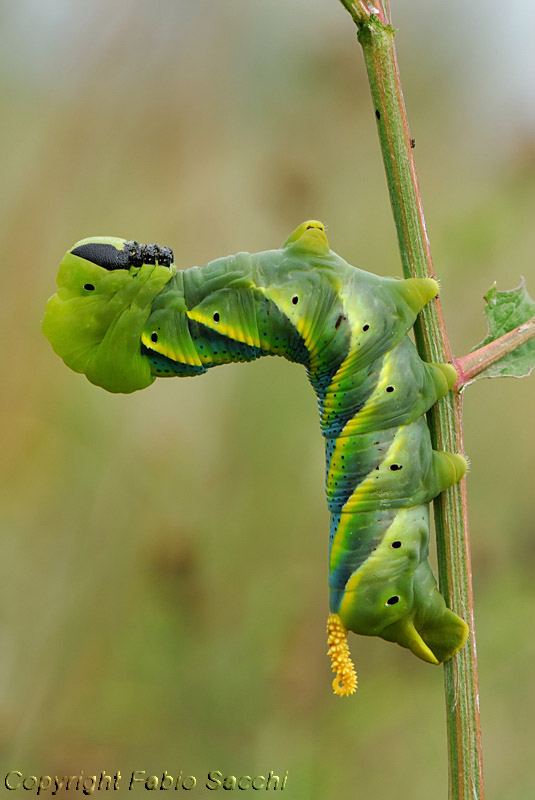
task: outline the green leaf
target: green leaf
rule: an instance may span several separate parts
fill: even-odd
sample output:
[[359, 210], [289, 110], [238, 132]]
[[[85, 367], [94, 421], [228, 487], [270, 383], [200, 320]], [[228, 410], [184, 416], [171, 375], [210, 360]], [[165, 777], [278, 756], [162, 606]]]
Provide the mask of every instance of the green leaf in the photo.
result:
[[[527, 322], [535, 317], [535, 302], [528, 293], [523, 279], [521, 285], [513, 290], [499, 292], [495, 285], [491, 287], [484, 297], [486, 303], [485, 314], [488, 324], [489, 334], [482, 343], [473, 348], [472, 352], [485, 346]], [[535, 337], [508, 353], [477, 375], [476, 378], [505, 377], [524, 377], [529, 375], [535, 367]]]

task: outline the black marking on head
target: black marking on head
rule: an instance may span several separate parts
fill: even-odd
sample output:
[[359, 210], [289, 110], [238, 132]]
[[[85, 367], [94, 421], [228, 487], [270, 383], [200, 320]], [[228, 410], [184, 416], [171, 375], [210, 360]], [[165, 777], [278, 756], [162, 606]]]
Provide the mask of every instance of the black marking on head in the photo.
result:
[[126, 241], [123, 250], [127, 253], [128, 259], [128, 266], [141, 266], [144, 264], [157, 264], [164, 267], [169, 267], [174, 260], [174, 255], [172, 249], [154, 244], [143, 245], [135, 241]]
[[143, 259], [144, 263], [149, 264], [156, 264], [158, 253], [159, 255], [158, 247], [154, 244], [147, 244], [144, 249], [145, 250]]
[[376, 109], [375, 114], [377, 119], [379, 120], [381, 117], [381, 115], [380, 110]]
[[158, 248], [156, 245], [154, 245], [159, 251], [157, 258], [157, 263], [161, 266], [165, 267], [169, 267], [174, 261], [174, 254], [172, 249], [168, 247], [163, 246]]
[[140, 267], [144, 264], [158, 265], [169, 268], [174, 259], [173, 251], [167, 247], [160, 247], [156, 244], [142, 245], [135, 241], [126, 241], [121, 251], [117, 249], [114, 245], [100, 242], [89, 242], [73, 249], [71, 253], [95, 264], [109, 271], [120, 269], [128, 270], [131, 266]]
[[396, 604], [399, 602], [400, 598], [400, 597], [396, 595], [391, 597], [386, 601], [386, 605], [387, 605], [391, 606]]
[[92, 291], [96, 288], [95, 287], [94, 285], [90, 283], [86, 283], [83, 287], [85, 290]]
[[335, 323], [335, 329], [338, 329], [344, 319], [346, 319], [347, 318], [343, 315], [340, 315], [337, 319]]
[[128, 254], [124, 250], [120, 251], [113, 245], [99, 242], [89, 242], [73, 249], [72, 254], [78, 256], [99, 266], [107, 270], [124, 269], [128, 269]]
[[410, 141], [410, 146], [413, 150], [415, 148], [416, 142], [414, 138], [411, 138]]

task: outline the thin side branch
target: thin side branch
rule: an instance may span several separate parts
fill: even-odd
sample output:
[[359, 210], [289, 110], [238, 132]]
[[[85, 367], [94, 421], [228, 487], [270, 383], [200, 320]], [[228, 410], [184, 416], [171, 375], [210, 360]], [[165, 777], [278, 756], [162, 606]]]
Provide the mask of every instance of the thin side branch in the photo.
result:
[[486, 345], [462, 357], [453, 360], [459, 376], [453, 390], [459, 392], [490, 366], [515, 350], [519, 347], [535, 337], [535, 317]]

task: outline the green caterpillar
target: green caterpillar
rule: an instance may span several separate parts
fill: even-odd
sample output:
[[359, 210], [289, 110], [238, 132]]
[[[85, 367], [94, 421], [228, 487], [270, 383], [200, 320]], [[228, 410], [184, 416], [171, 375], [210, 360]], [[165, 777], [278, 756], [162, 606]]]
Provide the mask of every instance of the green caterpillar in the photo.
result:
[[278, 355], [304, 365], [319, 402], [321, 431], [326, 441], [326, 490], [331, 519], [329, 576], [330, 596], [329, 642], [336, 672], [335, 691], [349, 694], [355, 687], [344, 638], [346, 631], [379, 636], [408, 648], [421, 659], [436, 664], [450, 658], [465, 644], [469, 626], [446, 607], [428, 563], [429, 501], [464, 476], [467, 464], [463, 456], [433, 451], [424, 413], [452, 388], [457, 376], [453, 365], [423, 363], [408, 335], [421, 308], [438, 294], [435, 279], [385, 279], [353, 267], [329, 249], [322, 223], [308, 220], [295, 230], [280, 249], [251, 254], [240, 253], [177, 272], [171, 250], [112, 238], [87, 239], [77, 243], [63, 258], [58, 275], [58, 291], [48, 302], [41, 328], [66, 365], [111, 392], [131, 392], [149, 385], [158, 377], [200, 375], [210, 367], [234, 361], [250, 361], [265, 355]]

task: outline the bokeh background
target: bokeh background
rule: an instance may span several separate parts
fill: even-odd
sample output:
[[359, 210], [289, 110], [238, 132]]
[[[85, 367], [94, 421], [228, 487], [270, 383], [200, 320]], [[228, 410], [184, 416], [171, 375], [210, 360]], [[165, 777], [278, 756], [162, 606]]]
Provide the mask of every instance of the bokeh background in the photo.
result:
[[[65, 368], [40, 333], [40, 321], [64, 250], [81, 237], [102, 233], [172, 246], [181, 268], [235, 251], [277, 247], [301, 220], [314, 216], [328, 223], [331, 246], [353, 263], [381, 274], [400, 274], [399, 259], [363, 64], [351, 19], [336, 0], [115, 0], [9, 0], [1, 3], [2, 188], [0, 217], [3, 330], [0, 605], [0, 778], [13, 768], [26, 775], [145, 771], [197, 776], [201, 787], [209, 769], [237, 776], [289, 772], [286, 798], [445, 798], [447, 773], [443, 673], [380, 639], [350, 638], [361, 686], [350, 701], [333, 697], [326, 647], [328, 517], [323, 492], [323, 453], [314, 397], [301, 369], [276, 358], [214, 371], [198, 380], [162, 381], [133, 396], [111, 396]], [[482, 295], [493, 282], [512, 289], [524, 275], [533, 292], [535, 124], [532, 32], [535, 16], [530, 0], [506, 9], [499, 0], [435, 2], [392, 0], [398, 52], [433, 252], [454, 352], [461, 355], [486, 336]], [[533, 513], [534, 378], [480, 382], [466, 392], [466, 448], [471, 461], [469, 490], [487, 797], [514, 800], [533, 796], [535, 547]]]

